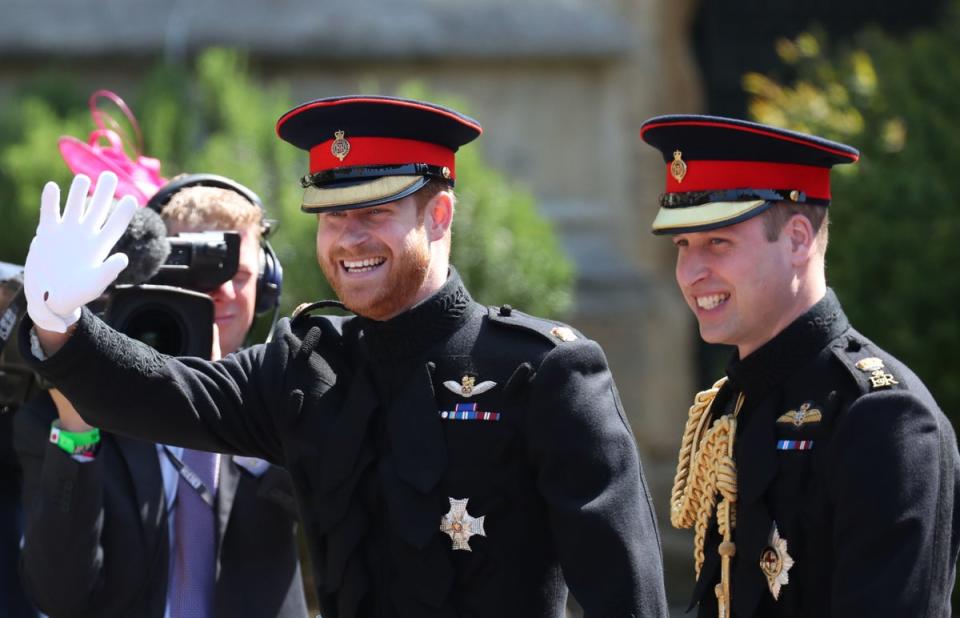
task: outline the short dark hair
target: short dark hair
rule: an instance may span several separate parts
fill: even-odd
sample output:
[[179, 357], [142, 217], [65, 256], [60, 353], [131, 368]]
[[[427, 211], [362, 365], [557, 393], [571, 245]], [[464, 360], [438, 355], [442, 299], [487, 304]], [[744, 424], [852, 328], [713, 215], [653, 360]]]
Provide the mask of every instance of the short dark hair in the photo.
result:
[[825, 251], [828, 240], [828, 232], [829, 222], [826, 207], [792, 202], [777, 202], [760, 215], [763, 222], [766, 239], [771, 242], [776, 241], [788, 220], [795, 215], [801, 215], [808, 219], [818, 240], [821, 244], [821, 250]]

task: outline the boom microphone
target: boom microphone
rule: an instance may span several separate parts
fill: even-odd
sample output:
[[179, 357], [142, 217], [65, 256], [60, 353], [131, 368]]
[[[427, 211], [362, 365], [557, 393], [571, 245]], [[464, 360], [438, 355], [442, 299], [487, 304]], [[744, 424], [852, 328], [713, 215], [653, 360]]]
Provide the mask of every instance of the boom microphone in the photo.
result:
[[110, 253], [125, 253], [129, 260], [128, 265], [118, 276], [114, 284], [140, 284], [146, 282], [158, 272], [169, 256], [171, 248], [165, 224], [159, 214], [148, 208], [138, 208], [124, 233], [113, 248]]

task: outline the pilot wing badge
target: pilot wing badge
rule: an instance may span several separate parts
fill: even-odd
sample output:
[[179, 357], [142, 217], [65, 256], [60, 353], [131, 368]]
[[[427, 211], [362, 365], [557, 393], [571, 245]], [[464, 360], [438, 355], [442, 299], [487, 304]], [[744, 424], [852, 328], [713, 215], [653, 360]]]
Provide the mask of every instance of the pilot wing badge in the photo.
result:
[[476, 384], [476, 377], [468, 375], [464, 375], [459, 383], [452, 380], [448, 380], [443, 383], [446, 388], [455, 394], [467, 398], [487, 392], [496, 386], [496, 382], [490, 381], [483, 381]]
[[808, 424], [818, 424], [822, 419], [822, 413], [817, 409], [812, 407], [812, 402], [805, 402], [796, 410], [791, 410], [781, 416], [777, 419], [777, 423], [784, 424], [788, 424], [798, 428]]

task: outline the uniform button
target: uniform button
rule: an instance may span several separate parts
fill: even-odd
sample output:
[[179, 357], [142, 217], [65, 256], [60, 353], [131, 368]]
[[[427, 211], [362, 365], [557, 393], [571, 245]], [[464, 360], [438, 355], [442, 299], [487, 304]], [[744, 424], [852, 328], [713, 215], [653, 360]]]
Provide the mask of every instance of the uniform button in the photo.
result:
[[500, 307], [499, 312], [500, 316], [507, 317], [511, 316], [512, 312], [512, 308], [510, 304], [505, 304]]

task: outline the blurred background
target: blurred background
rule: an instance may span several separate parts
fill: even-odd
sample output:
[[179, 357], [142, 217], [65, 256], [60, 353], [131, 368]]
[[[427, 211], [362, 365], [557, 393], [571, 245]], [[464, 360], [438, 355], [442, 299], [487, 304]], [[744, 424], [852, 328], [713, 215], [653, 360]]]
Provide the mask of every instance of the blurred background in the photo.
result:
[[[91, 92], [105, 87], [124, 97], [142, 127], [142, 144], [128, 125], [127, 148], [160, 159], [166, 178], [182, 172], [214, 172], [235, 178], [260, 193], [279, 226], [272, 240], [285, 270], [284, 308], [330, 295], [314, 258], [315, 220], [299, 212], [299, 178], [307, 169], [306, 155], [274, 137], [274, 122], [286, 109], [309, 99], [362, 92], [419, 97], [450, 105], [479, 119], [485, 134], [458, 156], [458, 210], [454, 261], [481, 303], [501, 303], [569, 321], [604, 346], [631, 420], [660, 519], [671, 604], [684, 609], [693, 583], [690, 533], [670, 529], [667, 509], [680, 435], [693, 394], [720, 375], [730, 351], [700, 344], [696, 326], [673, 283], [673, 246], [648, 232], [664, 182], [659, 154], [638, 140], [641, 121], [660, 113], [710, 113], [752, 119], [834, 138], [862, 149], [860, 163], [835, 169], [828, 276], [857, 328], [909, 364], [929, 386], [948, 415], [960, 414], [960, 309], [960, 220], [955, 203], [960, 189], [960, 53], [960, 2], [889, 0], [724, 0], [368, 0], [350, 3], [303, 0], [87, 0], [0, 0], [0, 261], [22, 264], [36, 223], [40, 189], [46, 180], [70, 181], [56, 145], [61, 134], [85, 139], [94, 128], [87, 104]], [[0, 540], [0, 574], [10, 568], [15, 546]], [[0, 489], [14, 497], [16, 473], [5, 464]], [[4, 518], [16, 520], [14, 499], [0, 498]], [[0, 442], [8, 439], [8, 413], [0, 426]]]

